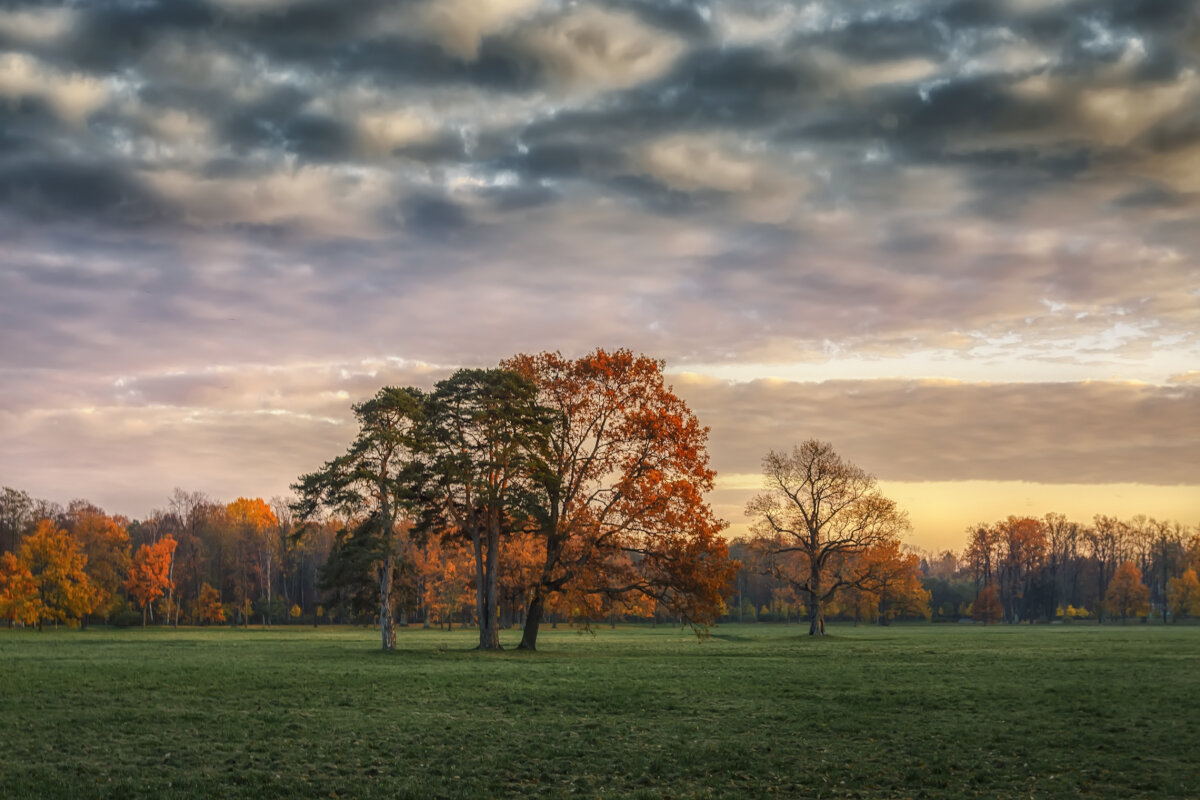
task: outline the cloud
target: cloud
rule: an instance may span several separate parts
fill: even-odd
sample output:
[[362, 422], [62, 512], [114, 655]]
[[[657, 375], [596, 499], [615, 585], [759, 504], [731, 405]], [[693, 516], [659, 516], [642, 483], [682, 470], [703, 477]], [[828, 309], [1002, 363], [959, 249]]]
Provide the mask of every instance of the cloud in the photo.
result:
[[61, 120], [80, 128], [90, 115], [103, 106], [108, 98], [108, 92], [102, 82], [91, 76], [79, 74], [65, 74], [39, 63], [37, 59], [22, 53], [10, 53], [0, 57], [0, 98], [5, 98], [11, 103], [19, 103], [30, 100], [43, 100]]
[[[581, 3], [286, 0], [176, 0], [165, 2], [66, 4], [8, 3], [0, 15], [0, 362], [9, 414], [83, 394], [91, 405], [133, 413], [105, 392], [126, 377], [150, 403], [258, 417], [277, 408], [223, 403], [222, 382], [269, 365], [352, 363], [391, 356], [440, 365], [491, 363], [515, 351], [630, 346], [686, 368], [823, 378], [841, 375], [962, 377], [1030, 380], [1134, 377], [1165, 386], [1200, 360], [1200, 11], [1189, 3], [837, 2], [599, 0]], [[914, 396], [985, 412], [1020, 399], [918, 387]], [[1114, 457], [1107, 450], [1079, 469], [1103, 477]], [[931, 457], [929, 474], [971, 467]], [[739, 394], [732, 389], [712, 399], [716, 416]], [[317, 399], [296, 413], [327, 415], [331, 406]], [[1009, 455], [979, 469], [1007, 475]], [[904, 464], [898, 442], [879, 463]], [[1076, 387], [1086, 402], [1120, 403]], [[1051, 408], [1069, 401], [1042, 387]], [[920, 430], [916, 411], [896, 424]], [[1036, 428], [1052, 438], [1053, 419]]]
[[483, 38], [503, 30], [517, 19], [528, 14], [538, 6], [536, 0], [426, 0], [418, 5], [415, 13], [405, 13], [397, 22], [404, 27], [414, 21], [437, 41], [446, 52], [464, 60], [477, 59]]
[[[1200, 431], [1194, 410], [1200, 393], [1194, 381], [1165, 387], [1113, 382], [1020, 385], [900, 380], [822, 382], [758, 381], [734, 384], [698, 375], [674, 375], [671, 382], [709, 428], [712, 463], [725, 477], [715, 500], [734, 508], [752, 488], [762, 455], [812, 437], [831, 441], [839, 453], [888, 482], [963, 481], [1012, 481], [1047, 484], [1140, 484], [1170, 486], [1200, 483], [1193, 450]], [[112, 487], [96, 480], [97, 469], [125, 483], [123, 512], [141, 514], [176, 485], [186, 484], [222, 495], [281, 493], [299, 475], [340, 452], [354, 434], [350, 404], [370, 397], [383, 385], [415, 385], [429, 389], [453, 368], [386, 358], [355, 362], [211, 367], [198, 370], [124, 375], [111, 382], [82, 382], [64, 375], [50, 382], [34, 374], [6, 385], [3, 394], [5, 446], [0, 472], [10, 484], [23, 474], [30, 490], [44, 495], [85, 494], [109, 504]]]
[[533, 60], [552, 85], [585, 90], [627, 88], [656, 78], [663, 74], [682, 53], [685, 45], [675, 37], [644, 25], [634, 16], [595, 7], [584, 7], [524, 28], [515, 33], [512, 45], [526, 57]]
[[1200, 441], [1200, 422], [1193, 411], [1200, 396], [1193, 385], [1160, 386], [1113, 382], [1030, 384], [988, 384], [914, 380], [840, 381], [809, 383], [758, 381], [734, 384], [700, 378], [685, 378], [676, 387], [711, 430], [712, 459], [729, 473], [757, 473], [761, 457], [770, 449], [786, 449], [810, 437], [830, 441], [840, 453], [885, 481], [989, 480], [1046, 483], [1135, 483], [1177, 485], [1200, 483], [1194, 456], [1195, 441]]

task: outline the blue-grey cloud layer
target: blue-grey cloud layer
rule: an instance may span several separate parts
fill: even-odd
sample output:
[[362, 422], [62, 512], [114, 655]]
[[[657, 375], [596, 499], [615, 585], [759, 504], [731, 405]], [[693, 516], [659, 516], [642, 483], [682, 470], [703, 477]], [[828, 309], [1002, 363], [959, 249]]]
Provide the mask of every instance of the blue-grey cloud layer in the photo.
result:
[[488, 362], [516, 351], [629, 345], [680, 364], [812, 363], [815, 377], [840, 359], [903, 359], [919, 353], [997, 360], [1001, 380], [1020, 374], [1022, 361], [1095, 363], [1095, 378], [1149, 377], [1162, 381], [1200, 358], [1200, 13], [1194, 3], [1143, 2], [649, 2], [202, 0], [5, 4], [0, 7], [0, 322], [5, 436], [30, 427], [32, 408], [68, 413], [112, 404], [121, 387], [201, 374], [215, 364], [263, 381], [388, 356], [439, 364]]

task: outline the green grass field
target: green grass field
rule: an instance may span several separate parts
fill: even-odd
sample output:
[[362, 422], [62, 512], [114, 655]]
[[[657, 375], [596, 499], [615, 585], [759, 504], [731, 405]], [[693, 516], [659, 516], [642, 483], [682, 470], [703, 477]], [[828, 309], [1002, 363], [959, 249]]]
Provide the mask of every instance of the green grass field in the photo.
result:
[[377, 652], [377, 635], [367, 629], [165, 630], [22, 632], [0, 630], [0, 797], [485, 797], [489, 796], [736, 797], [1200, 797], [1200, 629], [1137, 625], [1010, 627], [943, 626], [833, 627], [825, 640], [810, 640], [798, 626], [720, 626], [702, 645], [690, 633], [670, 628], [599, 629], [594, 637], [563, 629], [543, 631], [539, 653], [472, 653], [474, 631], [401, 630], [395, 654]]

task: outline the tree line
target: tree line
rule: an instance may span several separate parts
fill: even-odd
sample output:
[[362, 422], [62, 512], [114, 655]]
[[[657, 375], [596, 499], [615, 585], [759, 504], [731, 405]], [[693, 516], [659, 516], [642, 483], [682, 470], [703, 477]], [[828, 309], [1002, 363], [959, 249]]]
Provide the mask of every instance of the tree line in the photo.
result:
[[[843, 620], [886, 622], [898, 618], [924, 618], [939, 621], [971, 620], [984, 623], [1029, 623], [1088, 619], [1102, 622], [1157, 618], [1165, 622], [1200, 617], [1200, 529], [1140, 515], [1125, 520], [1099, 514], [1088, 523], [1072, 521], [1057, 512], [1038, 517], [1011, 516], [993, 523], [980, 523], [967, 528], [965, 548], [932, 553], [903, 548], [876, 551], [867, 556], [881, 562], [868, 583], [838, 594], [827, 611]], [[807, 574], [809, 564], [802, 559], [791, 565], [779, 562], [779, 538], [757, 535], [731, 540], [730, 553], [744, 565], [738, 574], [729, 619], [741, 620], [798, 618], [805, 610], [805, 599], [794, 583]]]
[[963, 553], [918, 554], [900, 543], [909, 519], [867, 472], [840, 457], [829, 443], [813, 440], [763, 457], [764, 490], [746, 506], [754, 535], [727, 542], [706, 498], [716, 476], [708, 463], [706, 429], [664, 380], [662, 362], [624, 350], [598, 350], [575, 360], [553, 353], [514, 356], [492, 369], [461, 369], [432, 388], [386, 387], [353, 409], [359, 431], [347, 450], [294, 482], [292, 498], [239, 498], [227, 504], [180, 488], [144, 521], [112, 516], [83, 499], [62, 507], [9, 487], [0, 494], [0, 617], [10, 625], [82, 622], [189, 624], [368, 621], [378, 624], [383, 649], [394, 648], [396, 624], [475, 625], [481, 649], [498, 649], [501, 627], [521, 626], [521, 648], [535, 649], [542, 622], [662, 618], [704, 627], [718, 620], [791, 619], [807, 621], [810, 635], [823, 635], [827, 616], [883, 623], [899, 617], [1018, 622], [1093, 616], [1101, 621], [1158, 614], [1165, 620], [1200, 615], [1200, 531], [1143, 517], [1125, 521], [1099, 516], [1086, 526], [1056, 514], [971, 526]]

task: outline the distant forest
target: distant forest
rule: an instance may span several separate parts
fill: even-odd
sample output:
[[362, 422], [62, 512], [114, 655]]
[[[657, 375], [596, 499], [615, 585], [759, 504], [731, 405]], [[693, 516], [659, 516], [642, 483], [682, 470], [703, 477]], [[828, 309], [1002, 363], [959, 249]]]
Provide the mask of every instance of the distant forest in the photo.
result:
[[[177, 488], [165, 505], [140, 521], [109, 514], [86, 500], [73, 500], [66, 507], [6, 486], [0, 499], [0, 554], [0, 569], [9, 560], [18, 562], [25, 543], [58, 531], [84, 559], [80, 570], [88, 585], [81, 601], [59, 591], [58, 607], [46, 609], [45, 621], [142, 625], [143, 615], [155, 625], [373, 623], [378, 615], [369, 580], [339, 581], [347, 576], [329, 565], [343, 522], [335, 519], [298, 530], [286, 500], [238, 499], [228, 504]], [[1086, 525], [1050, 513], [1043, 518], [1015, 517], [969, 529], [965, 549], [936, 554], [902, 551], [897, 554], [909, 572], [888, 587], [843, 592], [826, 614], [834, 619], [884, 623], [897, 618], [1005, 622], [1158, 617], [1171, 620], [1200, 615], [1200, 531], [1138, 515], [1126, 521], [1100, 515]], [[401, 624], [474, 625], [471, 574], [467, 549], [431, 542], [402, 553], [396, 575], [396, 613]], [[764, 540], [747, 536], [730, 541], [729, 555], [740, 562], [721, 622], [798, 621], [806, 618], [804, 604], [779, 564], [773, 564]], [[500, 574], [500, 612], [503, 628], [521, 624], [534, 547], [531, 537], [517, 538], [506, 544], [507, 568]], [[161, 594], [142, 606], [130, 585], [130, 571], [138, 551], [145, 553], [168, 537], [175, 541]], [[591, 622], [655, 619], [652, 603], [641, 608], [613, 609]], [[6, 602], [6, 580], [0, 576], [0, 620], [37, 624], [38, 619], [22, 620]], [[572, 619], [569, 608], [552, 610], [552, 621]], [[36, 557], [26, 545], [27, 562]], [[659, 622], [672, 619], [660, 610]]]

